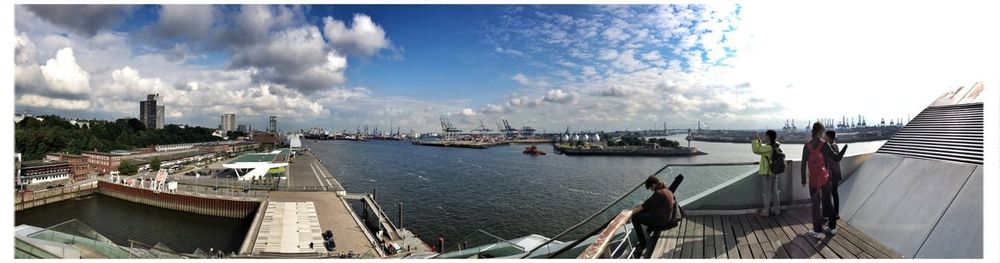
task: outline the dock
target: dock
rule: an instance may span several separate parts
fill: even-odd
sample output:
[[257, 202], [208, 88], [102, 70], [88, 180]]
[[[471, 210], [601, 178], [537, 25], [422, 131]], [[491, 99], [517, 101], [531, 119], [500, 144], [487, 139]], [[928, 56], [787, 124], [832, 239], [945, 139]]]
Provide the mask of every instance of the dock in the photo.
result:
[[[270, 192], [256, 215], [240, 253], [245, 257], [258, 258], [319, 258], [344, 257], [382, 258], [393, 255], [397, 248], [389, 249], [394, 244], [401, 248], [411, 248], [405, 252], [431, 251], [426, 245], [407, 230], [397, 228], [373, 198], [368, 195], [347, 193], [345, 189], [311, 152], [305, 152], [290, 161], [287, 176], [278, 188], [282, 190]], [[328, 252], [323, 246], [321, 233], [328, 230], [332, 232], [336, 247], [334, 251]], [[381, 232], [371, 231], [365, 227], [365, 218], [369, 215], [376, 217], [380, 226]], [[349, 202], [359, 200], [365, 202], [365, 210], [363, 216], [352, 209]], [[313, 242], [313, 248], [308, 248], [309, 242]]]

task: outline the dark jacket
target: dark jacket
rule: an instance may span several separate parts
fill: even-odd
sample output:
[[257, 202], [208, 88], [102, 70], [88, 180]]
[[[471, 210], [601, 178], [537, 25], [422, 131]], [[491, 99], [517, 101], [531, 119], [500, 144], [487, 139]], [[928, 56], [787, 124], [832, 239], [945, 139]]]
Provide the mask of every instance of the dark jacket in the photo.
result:
[[[838, 182], [842, 180], [841, 168], [839, 160], [835, 160], [832, 158], [826, 158], [826, 164], [827, 168], [830, 174], [830, 180]], [[839, 149], [839, 145], [831, 145], [831, 149], [835, 152], [842, 158], [845, 154], [847, 149], [847, 144], [843, 149]]]
[[[844, 151], [838, 154], [830, 145], [824, 142], [817, 138], [815, 138], [810, 141], [803, 147], [802, 154], [802, 163], [800, 167], [801, 182], [803, 183], [807, 182], [807, 165], [809, 157], [809, 149], [810, 147], [814, 148], [819, 147], [823, 156], [828, 164], [829, 159], [839, 163], [842, 160]], [[829, 165], [827, 165], [828, 171], [829, 173]]]
[[673, 210], [675, 203], [673, 193], [666, 187], [655, 190], [653, 194], [644, 202], [642, 204], [643, 209], [642, 212], [647, 212], [653, 214], [660, 222], [665, 223], [669, 222], [670, 214]]

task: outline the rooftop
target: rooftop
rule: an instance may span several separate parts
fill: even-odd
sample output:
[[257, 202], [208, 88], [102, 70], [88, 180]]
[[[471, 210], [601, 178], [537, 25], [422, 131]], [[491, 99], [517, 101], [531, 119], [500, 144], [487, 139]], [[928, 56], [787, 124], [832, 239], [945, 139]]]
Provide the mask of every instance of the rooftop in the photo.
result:
[[253, 162], [270, 162], [274, 161], [277, 155], [272, 153], [249, 153], [240, 156], [233, 160], [227, 163]]
[[23, 168], [27, 168], [42, 167], [48, 166], [65, 165], [69, 163], [65, 161], [38, 160], [33, 160], [31, 161], [25, 161], [21, 163], [21, 167]]

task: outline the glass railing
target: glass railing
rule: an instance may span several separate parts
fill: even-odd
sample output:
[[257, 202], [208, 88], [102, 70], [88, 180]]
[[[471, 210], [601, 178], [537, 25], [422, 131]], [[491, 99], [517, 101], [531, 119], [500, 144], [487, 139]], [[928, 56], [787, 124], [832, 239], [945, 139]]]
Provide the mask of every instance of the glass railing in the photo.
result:
[[482, 230], [477, 230], [449, 246], [434, 258], [492, 258], [510, 256], [524, 253], [526, 249], [507, 240]]
[[111, 241], [88, 226], [76, 220], [71, 220], [28, 235], [28, 237], [62, 243], [71, 245], [82, 249], [89, 250], [108, 258], [130, 258], [129, 251], [115, 244]]
[[59, 249], [59, 253], [58, 255], [53, 252], [46, 250], [22, 240], [19, 238], [15, 238], [15, 259], [58, 259], [65, 258], [65, 249]]
[[[643, 178], [636, 186], [600, 210], [570, 228], [555, 236], [551, 240], [529, 250], [522, 258], [574, 258], [584, 251], [587, 245], [592, 242], [594, 236], [606, 227], [609, 222], [623, 210], [631, 209], [647, 199], [653, 193], [643, 188]], [[675, 197], [680, 202], [736, 177], [756, 170], [758, 167], [756, 162], [747, 162], [743, 163], [719, 163], [668, 165], [653, 173], [666, 184], [670, 185], [680, 174], [686, 179], [676, 188]], [[553, 243], [554, 240], [575, 240], [563, 244]]]

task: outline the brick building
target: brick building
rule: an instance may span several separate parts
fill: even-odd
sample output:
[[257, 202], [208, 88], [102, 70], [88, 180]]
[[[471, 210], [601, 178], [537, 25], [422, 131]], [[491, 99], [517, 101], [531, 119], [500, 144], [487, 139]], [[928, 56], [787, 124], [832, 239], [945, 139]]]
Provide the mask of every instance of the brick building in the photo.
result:
[[64, 161], [69, 163], [71, 176], [73, 180], [85, 180], [90, 173], [92, 172], [90, 164], [87, 157], [82, 155], [78, 155], [61, 153], [48, 153], [45, 158], [46, 160], [57, 161]]

